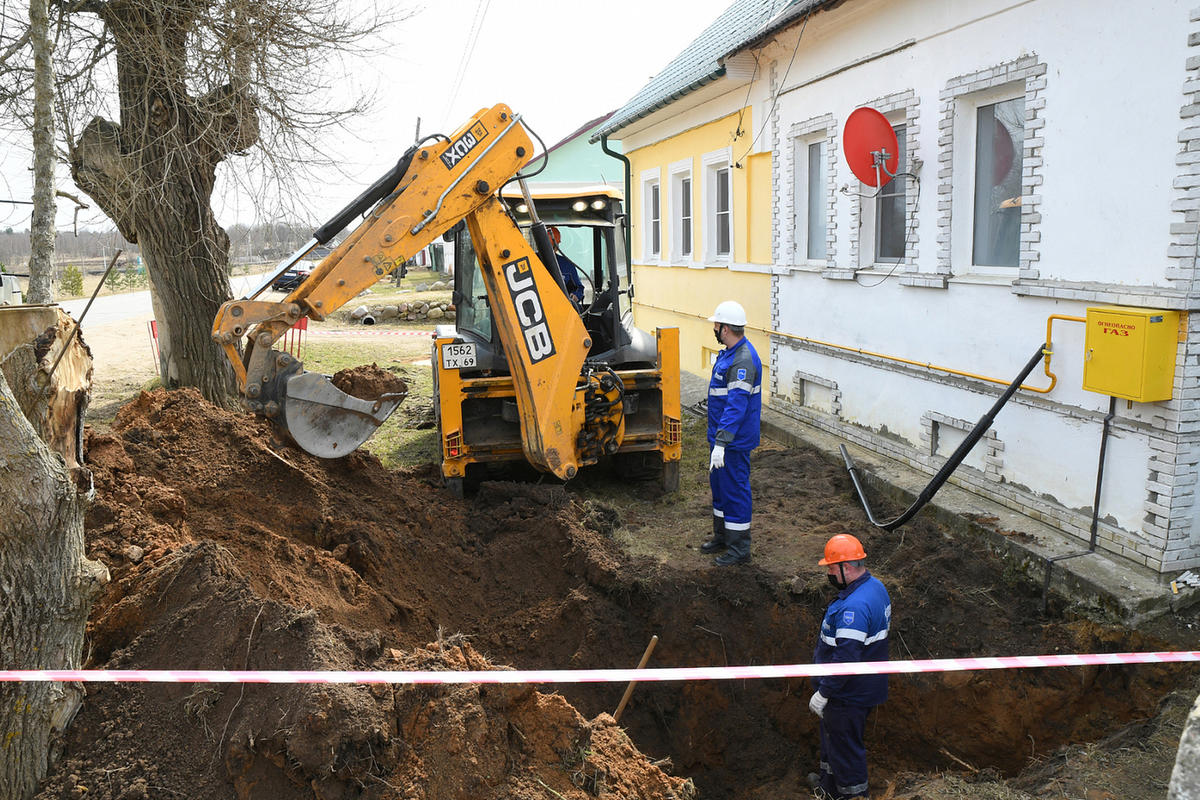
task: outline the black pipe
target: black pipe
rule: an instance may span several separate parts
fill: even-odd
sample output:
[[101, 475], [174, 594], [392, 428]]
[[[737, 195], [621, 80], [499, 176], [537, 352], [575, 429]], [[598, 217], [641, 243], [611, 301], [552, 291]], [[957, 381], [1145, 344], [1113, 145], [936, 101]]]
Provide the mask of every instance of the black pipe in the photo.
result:
[[1099, 513], [1105, 461], [1107, 439], [1109, 434], [1111, 421], [1115, 417], [1116, 397], [1111, 395], [1109, 410], [1104, 419], [1098, 461], [1096, 483], [1090, 532], [1089, 549], [1047, 558], [1043, 582], [1042, 603], [1042, 612], [1044, 616], [1048, 609], [1048, 595], [1053, 565], [1056, 562], [1094, 553], [1097, 546]]
[[624, 227], [625, 250], [627, 275], [631, 273], [631, 227], [629, 223], [632, 204], [631, 173], [631, 162], [624, 154], [608, 148], [608, 134], [603, 134], [600, 139], [603, 152], [622, 161], [624, 165], [624, 182], [625, 188], [623, 210], [626, 220]]
[[1049, 347], [1047, 343], [1038, 345], [1037, 350], [1019, 374], [1009, 385], [989, 410], [980, 419], [972, 430], [907, 510], [890, 522], [880, 523], [875, 518], [857, 475], [857, 469], [844, 445], [838, 445], [859, 498], [870, 522], [874, 525], [888, 531], [892, 531], [909, 521], [928, 503], [986, 432], [1003, 406], [1007, 403], [1042, 359]]

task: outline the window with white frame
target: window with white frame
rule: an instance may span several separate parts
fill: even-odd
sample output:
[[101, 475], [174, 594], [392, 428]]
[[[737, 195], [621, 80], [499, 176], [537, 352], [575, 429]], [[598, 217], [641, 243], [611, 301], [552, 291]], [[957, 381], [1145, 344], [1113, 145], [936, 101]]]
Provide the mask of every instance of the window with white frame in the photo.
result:
[[1019, 266], [1022, 185], [1022, 162], [1025, 109], [1024, 96], [994, 102], [979, 104], [975, 111], [975, 145], [972, 262], [976, 266], [999, 267], [1015, 267]]
[[705, 207], [704, 220], [705, 260], [712, 262], [731, 261], [734, 242], [732, 196], [732, 174], [729, 148], [704, 155], [703, 159], [704, 199]]
[[671, 257], [673, 261], [691, 261], [693, 249], [693, 204], [692, 159], [685, 159], [669, 165], [671, 188], [669, 200], [671, 245]]
[[818, 140], [811, 137], [793, 139], [794, 189], [794, 218], [793, 223], [794, 263], [827, 260], [827, 237], [828, 209], [826, 157], [827, 144], [823, 131]]
[[1027, 104], [1025, 82], [1011, 80], [980, 90], [962, 93], [954, 99], [952, 134], [952, 164], [955, 177], [953, 184], [942, 189], [952, 200], [953, 224], [944, 224], [950, 231], [949, 261], [957, 266], [955, 271], [1011, 276], [1020, 268], [1022, 253], [1022, 213], [1030, 210], [1024, 205], [1026, 110]]
[[662, 251], [662, 201], [660, 185], [660, 169], [644, 170], [641, 175], [642, 193], [642, 249], [644, 258], [649, 261], [659, 261]]

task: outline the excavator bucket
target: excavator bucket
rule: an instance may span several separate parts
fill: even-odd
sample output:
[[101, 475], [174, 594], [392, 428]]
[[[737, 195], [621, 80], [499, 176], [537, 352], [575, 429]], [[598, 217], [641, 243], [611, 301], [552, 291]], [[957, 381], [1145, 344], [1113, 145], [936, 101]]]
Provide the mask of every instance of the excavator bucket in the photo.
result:
[[306, 372], [287, 379], [286, 386], [283, 419], [287, 431], [300, 447], [311, 454], [323, 458], [336, 458], [347, 455], [362, 444], [391, 414], [405, 398], [407, 392], [392, 392], [381, 394], [377, 399], [367, 400], [352, 396], [334, 386], [327, 377], [318, 373]]

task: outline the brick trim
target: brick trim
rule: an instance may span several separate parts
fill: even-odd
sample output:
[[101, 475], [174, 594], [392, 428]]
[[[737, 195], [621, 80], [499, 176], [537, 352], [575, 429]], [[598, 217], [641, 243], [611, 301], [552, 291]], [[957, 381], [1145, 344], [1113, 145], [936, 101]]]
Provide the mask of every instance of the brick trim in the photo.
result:
[[[968, 433], [974, 429], [976, 423], [929, 410], [921, 418], [922, 433], [921, 437], [922, 449], [926, 455], [943, 462], [948, 459], [937, 454], [937, 426], [945, 426]], [[984, 473], [994, 480], [1000, 481], [1004, 464], [1003, 457], [1004, 443], [1000, 440], [994, 428], [989, 428], [981, 440], [985, 448], [984, 459], [986, 467]]]
[[1042, 155], [1047, 64], [1038, 61], [1037, 55], [1030, 55], [950, 79], [939, 94], [940, 108], [938, 147], [938, 241], [937, 273], [952, 275], [952, 237], [954, 158], [954, 130], [957, 102], [961, 98], [986, 90], [1012, 84], [1024, 83], [1025, 126], [1024, 131], [1022, 174], [1022, 203], [1018, 273], [1020, 279], [1036, 279], [1041, 275], [1035, 266], [1040, 260], [1041, 222], [1041, 196], [1039, 192], [1044, 179]]
[[790, 399], [798, 406], [812, 408], [804, 403], [805, 390], [804, 383], [810, 383], [822, 386], [831, 390], [831, 406], [830, 415], [839, 419], [841, 415], [841, 400], [842, 394], [836, 381], [831, 379], [801, 370], [797, 370], [794, 374], [792, 395]]

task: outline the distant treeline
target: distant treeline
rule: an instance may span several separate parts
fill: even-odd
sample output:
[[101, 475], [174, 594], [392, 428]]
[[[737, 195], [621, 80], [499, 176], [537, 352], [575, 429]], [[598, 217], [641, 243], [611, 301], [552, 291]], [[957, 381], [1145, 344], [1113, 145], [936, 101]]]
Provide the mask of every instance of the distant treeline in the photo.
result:
[[[239, 224], [226, 229], [231, 241], [230, 259], [234, 264], [277, 260], [297, 249], [308, 241], [315, 226], [276, 224], [248, 226]], [[81, 230], [77, 233], [59, 231], [56, 236], [54, 261], [60, 268], [74, 264], [86, 272], [102, 272], [113, 253], [119, 249], [123, 251], [121, 263], [136, 263], [140, 253], [137, 245], [130, 244], [113, 228], [108, 231]], [[0, 264], [6, 272], [26, 273], [30, 254], [30, 235], [28, 229], [0, 228]]]

